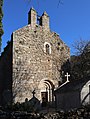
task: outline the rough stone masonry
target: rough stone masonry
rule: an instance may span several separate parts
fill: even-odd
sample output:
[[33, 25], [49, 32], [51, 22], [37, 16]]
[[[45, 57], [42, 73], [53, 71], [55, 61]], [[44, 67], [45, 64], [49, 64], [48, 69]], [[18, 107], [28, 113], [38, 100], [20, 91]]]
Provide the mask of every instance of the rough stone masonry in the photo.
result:
[[[37, 13], [34, 8], [31, 8], [28, 14], [28, 25], [15, 31], [12, 36], [13, 42], [13, 78], [12, 85], [13, 101], [16, 102], [24, 102], [26, 98], [31, 99], [32, 97], [32, 92], [35, 91], [35, 96], [41, 103], [46, 101], [47, 102], [53, 102], [54, 100], [54, 89], [56, 89], [57, 88], [60, 81], [62, 82], [61, 77], [61, 67], [65, 61], [67, 61], [70, 57], [70, 50], [68, 46], [60, 39], [58, 34], [54, 32], [51, 31], [49, 25], [49, 17], [47, 13], [45, 12], [43, 13], [41, 17], [38, 17], [37, 16]], [[37, 23], [37, 17], [38, 18], [38, 21]]]

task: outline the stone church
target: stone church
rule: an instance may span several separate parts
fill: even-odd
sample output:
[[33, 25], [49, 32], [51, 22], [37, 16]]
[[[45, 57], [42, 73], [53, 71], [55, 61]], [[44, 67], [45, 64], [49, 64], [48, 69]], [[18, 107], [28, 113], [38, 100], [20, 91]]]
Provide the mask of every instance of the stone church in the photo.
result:
[[16, 103], [16, 102], [20, 102], [20, 103], [24, 102], [26, 98], [29, 100], [31, 99], [33, 95], [32, 92], [34, 92], [35, 97], [41, 102], [39, 103], [48, 102], [53, 102], [55, 99], [54, 95], [54, 91], [59, 85], [62, 80], [61, 76], [62, 72], [61, 67], [70, 57], [70, 50], [68, 46], [61, 40], [58, 34], [50, 30], [50, 22], [48, 14], [45, 12], [40, 16], [38, 17], [37, 13], [34, 8], [31, 8], [28, 14], [28, 25], [24, 26], [24, 27], [17, 30], [12, 33], [11, 40], [6, 47], [0, 58], [0, 79], [1, 77], [0, 84], [1, 91], [0, 94], [0, 103], [1, 103], [5, 104], [8, 100], [8, 102], [12, 100]]

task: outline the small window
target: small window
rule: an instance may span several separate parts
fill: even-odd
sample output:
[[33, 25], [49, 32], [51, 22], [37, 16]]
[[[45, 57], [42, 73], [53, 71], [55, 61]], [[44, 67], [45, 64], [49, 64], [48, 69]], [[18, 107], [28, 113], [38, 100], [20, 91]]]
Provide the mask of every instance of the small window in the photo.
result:
[[50, 43], [46, 42], [44, 44], [44, 52], [47, 54], [51, 54], [51, 47]]

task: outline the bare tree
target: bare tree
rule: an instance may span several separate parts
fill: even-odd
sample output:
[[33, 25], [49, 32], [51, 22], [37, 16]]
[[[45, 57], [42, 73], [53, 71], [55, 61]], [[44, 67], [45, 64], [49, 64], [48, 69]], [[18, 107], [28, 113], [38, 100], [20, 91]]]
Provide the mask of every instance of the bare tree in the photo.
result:
[[81, 37], [80, 40], [76, 40], [73, 44], [73, 46], [75, 50], [75, 55], [81, 55], [83, 52], [86, 45], [88, 44], [89, 40], [83, 40]]
[[80, 79], [84, 77], [90, 76], [90, 41], [81, 40], [77, 42], [76, 41], [76, 45], [75, 43], [74, 46], [77, 52], [75, 53], [79, 55], [73, 56], [71, 56], [71, 70], [72, 78], [75, 79]]

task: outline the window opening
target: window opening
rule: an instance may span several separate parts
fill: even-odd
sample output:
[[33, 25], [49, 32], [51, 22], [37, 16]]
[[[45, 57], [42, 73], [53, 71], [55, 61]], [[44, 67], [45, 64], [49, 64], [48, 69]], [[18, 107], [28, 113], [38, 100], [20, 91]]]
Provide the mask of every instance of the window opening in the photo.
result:
[[48, 44], [46, 44], [46, 53], [49, 54], [49, 50], [50, 48]]
[[50, 43], [46, 42], [44, 44], [44, 52], [47, 54], [51, 54], [51, 47]]

